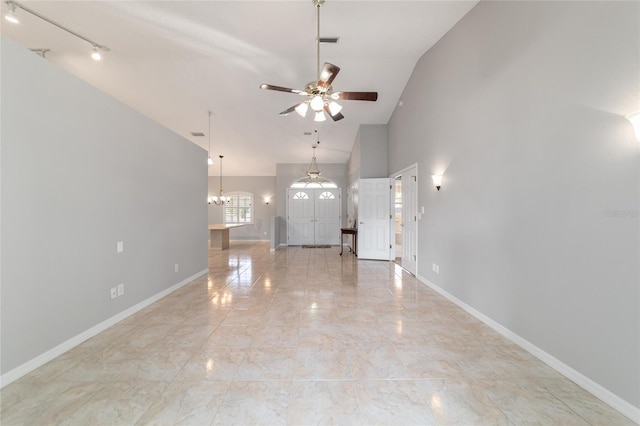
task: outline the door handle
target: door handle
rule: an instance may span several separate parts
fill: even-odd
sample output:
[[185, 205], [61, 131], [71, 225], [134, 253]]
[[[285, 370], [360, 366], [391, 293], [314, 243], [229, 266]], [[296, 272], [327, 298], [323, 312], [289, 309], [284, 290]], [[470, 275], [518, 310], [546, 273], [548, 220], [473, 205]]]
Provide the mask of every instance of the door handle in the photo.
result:
[[359, 224], [364, 224], [364, 222], [360, 221]]

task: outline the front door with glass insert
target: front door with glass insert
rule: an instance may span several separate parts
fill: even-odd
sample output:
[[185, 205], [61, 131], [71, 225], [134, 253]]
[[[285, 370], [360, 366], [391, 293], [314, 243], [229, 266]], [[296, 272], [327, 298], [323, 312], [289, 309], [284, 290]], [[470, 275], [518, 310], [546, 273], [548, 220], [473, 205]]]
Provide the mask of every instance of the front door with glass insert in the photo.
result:
[[317, 189], [295, 188], [288, 188], [288, 245], [338, 245], [340, 238], [341, 216], [341, 190], [337, 188], [321, 188]]

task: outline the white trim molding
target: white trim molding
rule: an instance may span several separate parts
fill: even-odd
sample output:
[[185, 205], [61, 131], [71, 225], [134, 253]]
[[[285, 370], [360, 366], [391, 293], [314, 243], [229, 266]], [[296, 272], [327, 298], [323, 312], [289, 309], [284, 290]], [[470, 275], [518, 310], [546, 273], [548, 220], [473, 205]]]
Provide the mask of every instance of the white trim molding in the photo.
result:
[[629, 418], [640, 425], [640, 408], [636, 407], [574, 369], [502, 325], [464, 302], [422, 276], [417, 275], [418, 280], [461, 308], [531, 354], [613, 408]]
[[104, 321], [71, 338], [64, 342], [0, 376], [0, 388], [4, 387], [43, 365], [110, 327], [150, 305], [198, 278], [209, 273], [207, 268], [162, 291], [136, 304]]

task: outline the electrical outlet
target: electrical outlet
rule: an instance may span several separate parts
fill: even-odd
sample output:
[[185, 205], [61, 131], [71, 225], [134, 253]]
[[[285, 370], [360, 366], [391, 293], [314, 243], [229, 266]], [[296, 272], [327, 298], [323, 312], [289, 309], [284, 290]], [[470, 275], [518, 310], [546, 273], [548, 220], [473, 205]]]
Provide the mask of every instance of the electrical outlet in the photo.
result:
[[112, 300], [116, 298], [117, 296], [117, 289], [118, 288], [114, 287], [110, 289], [110, 296]]
[[434, 262], [432, 265], [432, 271], [435, 272], [436, 270], [436, 266]]
[[439, 265], [436, 264], [436, 271], [435, 269], [436, 274], [439, 274]]
[[179, 272], [179, 264], [176, 263], [174, 266], [174, 272]]
[[121, 296], [124, 295], [124, 284], [122, 283], [117, 286], [117, 296]]
[[122, 253], [124, 250], [123, 241], [119, 241], [118, 243], [117, 241], [117, 253]]

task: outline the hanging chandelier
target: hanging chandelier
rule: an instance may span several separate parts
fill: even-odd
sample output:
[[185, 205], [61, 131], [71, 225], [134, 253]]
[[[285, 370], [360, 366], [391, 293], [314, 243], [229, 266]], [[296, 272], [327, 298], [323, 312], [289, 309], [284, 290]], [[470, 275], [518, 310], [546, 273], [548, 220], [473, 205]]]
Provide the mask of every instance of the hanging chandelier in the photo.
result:
[[209, 198], [209, 204], [213, 204], [219, 206], [220, 206], [224, 205], [227, 201], [226, 197], [224, 196], [222, 182], [222, 163], [223, 155], [219, 155], [220, 161], [220, 165], [219, 188], [219, 192], [218, 196], [214, 196]]
[[335, 187], [335, 183], [329, 179], [322, 177], [319, 169], [317, 163], [315, 151], [320, 143], [319, 138], [319, 131], [315, 128], [315, 132], [317, 135], [317, 139], [316, 143], [312, 146], [313, 152], [312, 158], [308, 169], [306, 173], [306, 177], [301, 178], [296, 181], [292, 187]]

